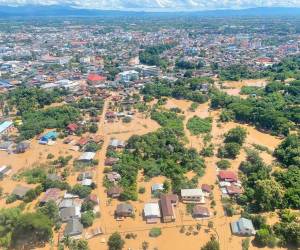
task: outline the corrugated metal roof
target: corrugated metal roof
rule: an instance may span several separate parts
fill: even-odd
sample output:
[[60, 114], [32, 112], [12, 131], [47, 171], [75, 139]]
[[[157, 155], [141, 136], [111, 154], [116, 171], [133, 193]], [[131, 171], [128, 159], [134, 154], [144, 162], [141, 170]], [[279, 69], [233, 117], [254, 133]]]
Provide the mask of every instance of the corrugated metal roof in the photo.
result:
[[9, 128], [9, 127], [13, 125], [13, 122], [11, 121], [5, 121], [1, 124], [0, 125], [0, 135], [2, 133]]

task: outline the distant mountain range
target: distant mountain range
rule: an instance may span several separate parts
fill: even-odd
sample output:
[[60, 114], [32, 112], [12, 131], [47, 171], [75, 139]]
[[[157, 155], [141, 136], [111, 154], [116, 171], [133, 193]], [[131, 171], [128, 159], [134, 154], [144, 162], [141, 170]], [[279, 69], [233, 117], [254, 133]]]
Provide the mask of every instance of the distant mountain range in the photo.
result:
[[268, 7], [245, 9], [234, 10], [230, 9], [226, 10], [197, 11], [185, 12], [156, 12], [134, 11], [123, 11], [109, 10], [87, 9], [73, 8], [75, 7], [60, 5], [51, 5], [47, 6], [43, 5], [29, 5], [13, 7], [9, 6], [0, 6], [0, 18], [17, 17], [49, 17], [54, 16], [56, 17], [87, 16], [111, 17], [118, 16], [184, 16], [189, 15], [203, 17], [219, 17], [242, 16], [300, 16], [300, 8], [278, 7]]

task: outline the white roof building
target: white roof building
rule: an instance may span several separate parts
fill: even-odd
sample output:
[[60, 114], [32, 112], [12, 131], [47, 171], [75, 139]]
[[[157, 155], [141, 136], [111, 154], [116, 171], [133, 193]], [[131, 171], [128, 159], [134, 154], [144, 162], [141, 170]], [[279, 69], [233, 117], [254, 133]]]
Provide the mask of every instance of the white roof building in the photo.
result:
[[198, 189], [182, 189], [181, 192], [181, 196], [184, 197], [199, 197], [204, 196], [204, 195], [201, 189], [200, 188]]
[[93, 160], [96, 154], [94, 153], [96, 152], [84, 152], [79, 158], [80, 161], [89, 161]]
[[159, 218], [161, 217], [160, 208], [158, 203], [146, 203], [144, 207], [144, 216], [147, 218], [151, 217], [152, 218], [154, 217]]
[[195, 189], [182, 189], [181, 192], [181, 197], [183, 202], [187, 202], [196, 203], [204, 204], [205, 202], [205, 196], [201, 188], [197, 188]]

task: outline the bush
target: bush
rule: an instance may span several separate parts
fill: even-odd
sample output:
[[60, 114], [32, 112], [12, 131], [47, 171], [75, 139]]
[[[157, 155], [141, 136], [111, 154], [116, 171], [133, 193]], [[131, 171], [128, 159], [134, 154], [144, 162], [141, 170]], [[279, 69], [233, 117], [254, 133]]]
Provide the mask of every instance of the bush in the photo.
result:
[[275, 247], [276, 243], [276, 239], [274, 235], [271, 233], [270, 229], [264, 228], [257, 231], [254, 240], [254, 242], [257, 246], [262, 247], [267, 247], [265, 246], [271, 247]]
[[221, 160], [216, 163], [218, 168], [221, 169], [226, 169], [230, 168], [231, 164], [228, 160], [224, 159]]
[[210, 157], [214, 155], [214, 151], [213, 153], [214, 148], [213, 144], [208, 145], [210, 146], [205, 147], [201, 150], [200, 155], [202, 155], [204, 157]]
[[189, 110], [193, 112], [195, 112], [196, 108], [197, 109], [199, 105], [200, 104], [193, 102], [190, 107]]
[[213, 238], [208, 242], [202, 247], [201, 246], [201, 250], [220, 250], [220, 246], [218, 241], [215, 239]]
[[249, 248], [250, 243], [250, 239], [248, 238], [244, 239], [242, 241], [242, 250], [248, 250]]
[[98, 130], [98, 125], [96, 123], [92, 123], [89, 127], [89, 132], [92, 133], [96, 133]]
[[161, 234], [161, 229], [159, 228], [152, 228], [149, 233], [150, 238], [151, 237], [155, 237], [153, 238], [160, 236]]
[[128, 116], [127, 116], [123, 118], [122, 121], [124, 123], [130, 123], [132, 120], [132, 118]]
[[92, 211], [88, 211], [84, 213], [81, 216], [81, 222], [82, 224], [85, 228], [88, 227], [92, 226], [93, 222], [93, 221], [95, 218], [95, 216]]
[[47, 155], [47, 159], [53, 159], [54, 157], [54, 155], [50, 153]]
[[84, 186], [80, 184], [76, 184], [71, 190], [71, 193], [77, 195], [81, 198], [86, 198], [91, 192], [91, 188], [86, 186]]
[[88, 143], [85, 147], [85, 152], [95, 152], [99, 150], [101, 148], [98, 144], [94, 142], [92, 142]]
[[221, 122], [228, 122], [234, 119], [234, 113], [232, 111], [228, 110], [223, 110], [220, 115], [220, 118], [219, 118]]
[[6, 198], [6, 204], [9, 204], [15, 202], [18, 198], [16, 195], [12, 194], [10, 195]]
[[145, 187], [140, 187], [138, 192], [141, 194], [144, 194], [146, 190]]

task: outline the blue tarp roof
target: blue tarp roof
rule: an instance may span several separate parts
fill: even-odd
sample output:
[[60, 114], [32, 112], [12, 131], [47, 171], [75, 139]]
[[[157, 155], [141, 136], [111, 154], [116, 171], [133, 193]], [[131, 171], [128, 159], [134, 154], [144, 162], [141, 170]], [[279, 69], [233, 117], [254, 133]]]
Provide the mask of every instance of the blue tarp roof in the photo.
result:
[[53, 139], [57, 138], [57, 132], [53, 131], [51, 131], [42, 136], [41, 140], [46, 140]]

